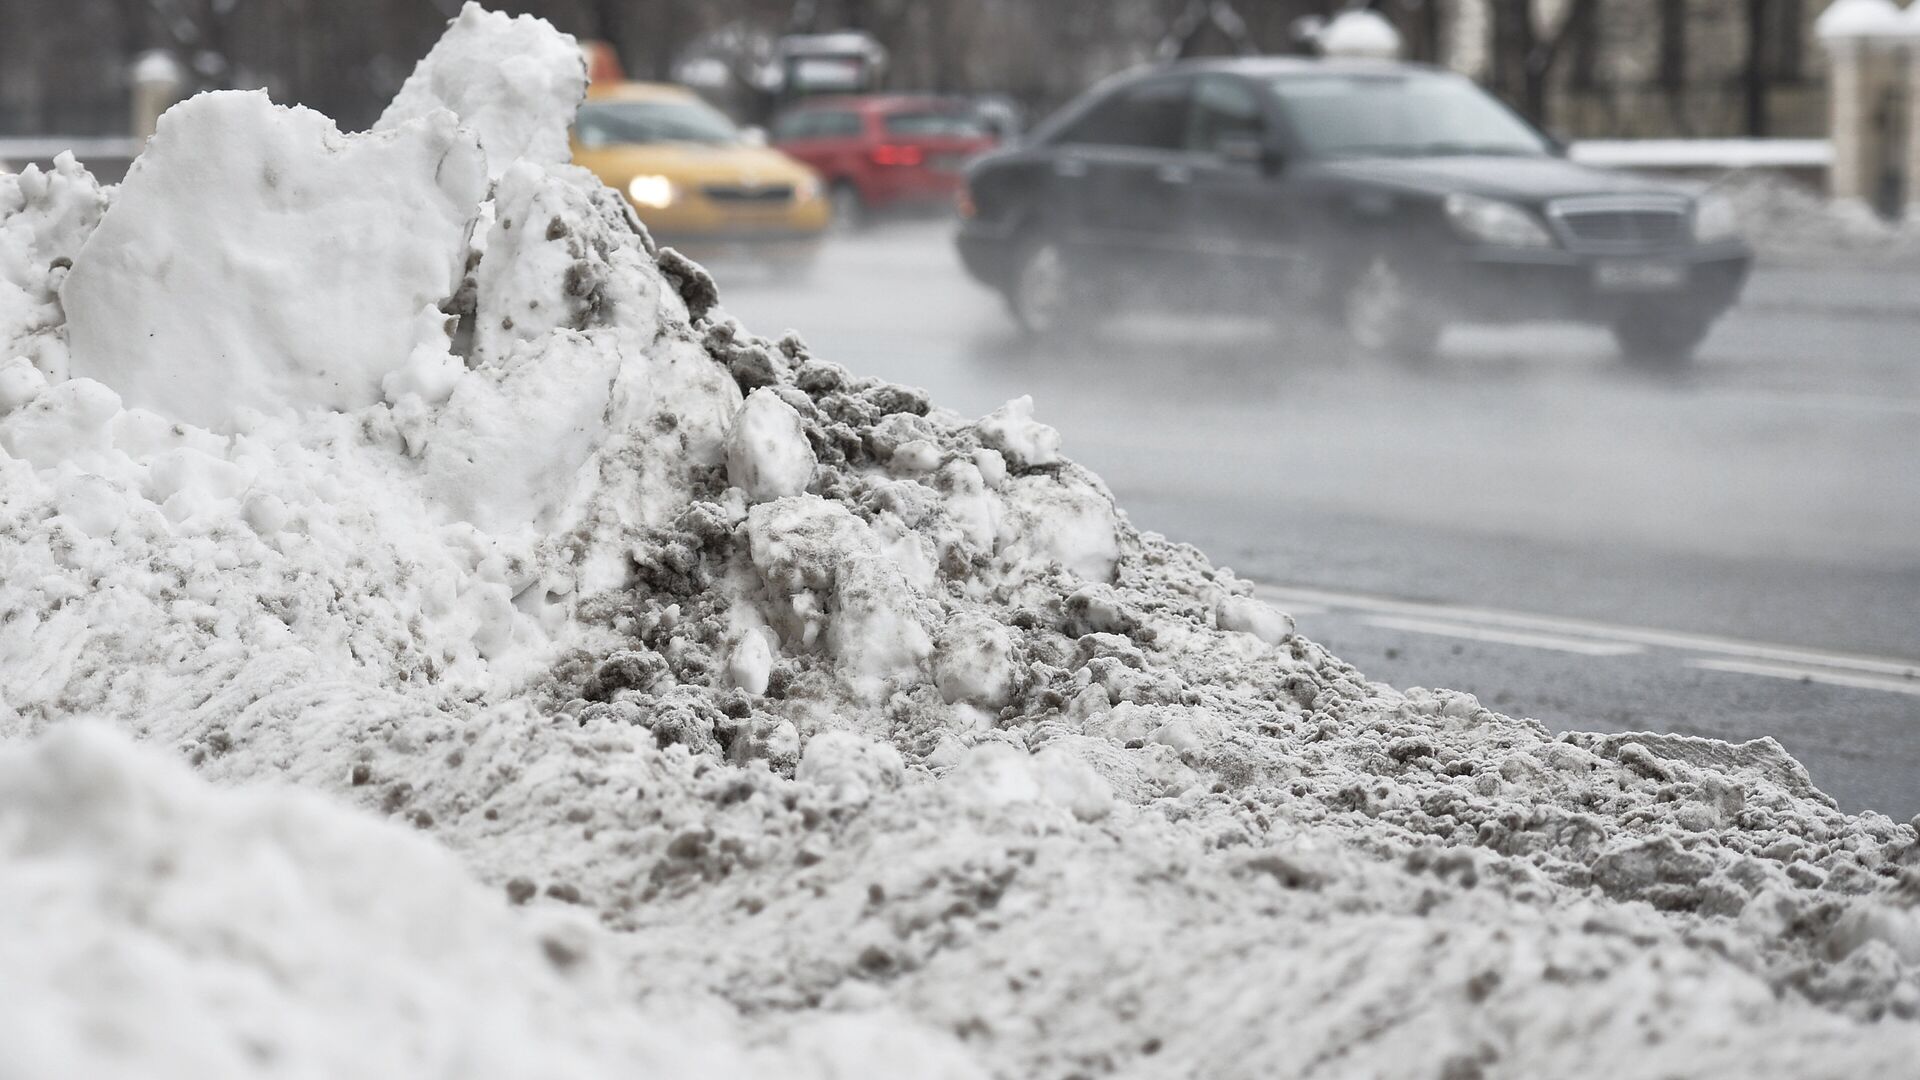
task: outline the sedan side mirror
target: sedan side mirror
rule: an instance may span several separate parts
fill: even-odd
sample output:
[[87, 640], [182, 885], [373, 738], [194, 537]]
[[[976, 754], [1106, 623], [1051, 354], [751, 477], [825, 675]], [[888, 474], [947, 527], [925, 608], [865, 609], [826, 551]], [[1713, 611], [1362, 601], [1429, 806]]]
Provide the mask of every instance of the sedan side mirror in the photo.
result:
[[762, 147], [768, 145], [769, 139], [767, 131], [759, 126], [749, 126], [741, 129], [740, 136], [742, 144], [753, 147]]
[[1263, 172], [1271, 174], [1279, 172], [1284, 166], [1284, 157], [1279, 150], [1255, 135], [1223, 135], [1215, 142], [1215, 150], [1223, 160], [1229, 163], [1254, 166]]

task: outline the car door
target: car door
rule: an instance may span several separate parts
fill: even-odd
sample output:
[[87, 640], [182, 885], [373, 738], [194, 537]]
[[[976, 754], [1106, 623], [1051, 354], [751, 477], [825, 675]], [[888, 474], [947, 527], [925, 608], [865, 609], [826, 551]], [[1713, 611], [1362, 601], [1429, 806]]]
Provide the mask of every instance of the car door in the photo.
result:
[[828, 181], [849, 177], [858, 172], [861, 119], [856, 112], [820, 107], [806, 107], [794, 111], [781, 118], [775, 125], [773, 142], [777, 148], [812, 167]]
[[1207, 294], [1265, 298], [1288, 289], [1300, 273], [1305, 254], [1300, 229], [1301, 208], [1280, 156], [1281, 143], [1268, 101], [1254, 82], [1229, 74], [1205, 74], [1196, 78], [1185, 142], [1193, 161], [1176, 221], [1196, 275], [1205, 282]]
[[1063, 224], [1063, 239], [1099, 265], [1164, 269], [1167, 259], [1177, 252], [1175, 220], [1191, 171], [1184, 141], [1192, 76], [1176, 74], [1146, 78], [1120, 87], [1060, 134], [1052, 156], [1057, 220]]

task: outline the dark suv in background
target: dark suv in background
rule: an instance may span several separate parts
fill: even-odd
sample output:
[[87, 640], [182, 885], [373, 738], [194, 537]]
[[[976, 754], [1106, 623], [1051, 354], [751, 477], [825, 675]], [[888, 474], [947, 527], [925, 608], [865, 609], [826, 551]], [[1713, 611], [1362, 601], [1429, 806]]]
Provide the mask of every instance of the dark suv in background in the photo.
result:
[[1447, 323], [1574, 320], [1608, 325], [1629, 358], [1650, 363], [1683, 363], [1741, 291], [1751, 262], [1729, 203], [1695, 188], [1570, 163], [1558, 145], [1463, 76], [1395, 63], [1267, 58], [1190, 62], [1124, 75], [1098, 86], [1040, 126], [1023, 146], [980, 159], [968, 172], [958, 244], [970, 274], [1004, 293], [1018, 322], [1031, 333], [1049, 335], [1126, 304], [1300, 311], [1332, 318], [1363, 351], [1416, 360], [1430, 353]]

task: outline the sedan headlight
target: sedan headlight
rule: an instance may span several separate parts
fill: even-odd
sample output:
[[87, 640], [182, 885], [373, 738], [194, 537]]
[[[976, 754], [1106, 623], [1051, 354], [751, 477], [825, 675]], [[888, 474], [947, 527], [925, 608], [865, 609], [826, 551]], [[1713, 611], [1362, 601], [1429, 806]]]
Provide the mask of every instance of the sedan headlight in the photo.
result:
[[1738, 211], [1733, 202], [1725, 196], [1710, 194], [1701, 197], [1695, 204], [1693, 219], [1694, 238], [1697, 243], [1712, 243], [1738, 240], [1742, 234]]
[[1455, 193], [1447, 198], [1445, 208], [1448, 219], [1457, 232], [1473, 241], [1496, 246], [1522, 248], [1553, 248], [1555, 241], [1537, 216], [1520, 206], [1499, 200]]
[[678, 195], [672, 182], [667, 177], [659, 175], [641, 175], [633, 177], [628, 186], [628, 192], [634, 204], [653, 209], [662, 209], [672, 204]]
[[809, 173], [795, 184], [795, 196], [797, 202], [810, 202], [821, 196], [823, 190], [821, 182], [817, 175]]

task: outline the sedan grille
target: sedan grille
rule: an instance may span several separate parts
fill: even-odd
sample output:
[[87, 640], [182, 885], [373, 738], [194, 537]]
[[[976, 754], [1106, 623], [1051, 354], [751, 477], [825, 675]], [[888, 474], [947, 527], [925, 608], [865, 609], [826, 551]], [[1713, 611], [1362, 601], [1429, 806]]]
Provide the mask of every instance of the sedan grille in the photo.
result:
[[790, 184], [782, 184], [761, 186], [729, 185], [705, 185], [702, 190], [707, 199], [714, 202], [744, 204], [773, 204], [789, 202], [794, 198], [794, 187]]
[[1614, 250], [1654, 249], [1684, 244], [1690, 236], [1688, 207], [1679, 201], [1565, 200], [1549, 205], [1549, 217], [1556, 222], [1569, 246]]

